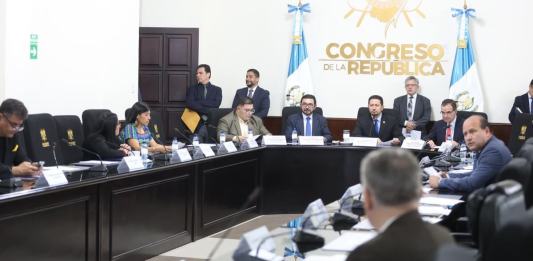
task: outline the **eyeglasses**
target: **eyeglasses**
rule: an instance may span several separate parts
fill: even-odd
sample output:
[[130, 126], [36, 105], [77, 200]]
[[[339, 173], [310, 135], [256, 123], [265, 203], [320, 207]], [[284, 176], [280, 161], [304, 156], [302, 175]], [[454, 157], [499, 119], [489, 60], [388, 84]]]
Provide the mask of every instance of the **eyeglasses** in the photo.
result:
[[301, 103], [301, 106], [304, 107], [314, 107], [314, 104], [308, 103]]
[[9, 118], [4, 114], [1, 115], [6, 119], [6, 120], [9, 124], [12, 129], [18, 132], [22, 131], [24, 129], [23, 122], [22, 124], [18, 124], [9, 120]]
[[249, 113], [253, 113], [251, 114], [255, 113], [255, 109], [244, 109], [243, 108], [244, 112]]

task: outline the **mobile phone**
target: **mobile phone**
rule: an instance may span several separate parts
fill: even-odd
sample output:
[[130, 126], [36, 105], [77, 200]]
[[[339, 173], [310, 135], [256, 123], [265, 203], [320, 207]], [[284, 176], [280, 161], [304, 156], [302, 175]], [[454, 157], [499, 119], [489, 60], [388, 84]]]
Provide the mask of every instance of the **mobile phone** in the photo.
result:
[[31, 163], [32, 165], [40, 168], [44, 165], [44, 161], [39, 161], [37, 162], [33, 162]]

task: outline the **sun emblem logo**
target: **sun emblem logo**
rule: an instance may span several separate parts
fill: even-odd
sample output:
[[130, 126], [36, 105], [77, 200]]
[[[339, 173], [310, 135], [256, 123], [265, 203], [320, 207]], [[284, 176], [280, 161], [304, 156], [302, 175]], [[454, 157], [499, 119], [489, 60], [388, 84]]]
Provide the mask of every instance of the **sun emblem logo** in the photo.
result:
[[410, 14], [415, 13], [424, 18], [427, 16], [420, 10], [420, 6], [424, 0], [346, 0], [350, 10], [345, 14], [344, 18], [347, 19], [356, 12], [361, 14], [357, 22], [356, 27], [360, 27], [364, 19], [368, 14], [372, 17], [385, 24], [385, 38], [391, 25], [396, 27], [398, 21], [402, 15], [411, 28], [413, 24], [411, 20]]

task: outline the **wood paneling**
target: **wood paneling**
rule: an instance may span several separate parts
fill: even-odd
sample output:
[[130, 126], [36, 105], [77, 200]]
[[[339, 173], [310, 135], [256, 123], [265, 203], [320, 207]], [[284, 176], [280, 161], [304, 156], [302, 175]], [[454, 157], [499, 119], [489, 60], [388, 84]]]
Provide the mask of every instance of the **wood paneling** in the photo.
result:
[[143, 71], [139, 73], [139, 89], [141, 97], [143, 97], [143, 101], [153, 103], [162, 103], [162, 85], [163, 79], [160, 71]]
[[140, 55], [139, 60], [141, 70], [142, 69], [163, 69], [163, 36], [156, 34], [144, 34], [140, 33], [139, 50]]

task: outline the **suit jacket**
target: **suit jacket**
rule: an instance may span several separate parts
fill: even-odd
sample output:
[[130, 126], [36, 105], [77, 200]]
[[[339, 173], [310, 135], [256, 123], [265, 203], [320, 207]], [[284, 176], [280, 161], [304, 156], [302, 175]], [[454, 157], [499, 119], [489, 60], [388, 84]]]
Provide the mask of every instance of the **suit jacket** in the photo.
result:
[[[433, 140], [436, 145], [440, 145], [441, 144], [445, 141], [446, 137], [446, 132], [447, 124], [442, 120], [438, 120], [440, 121], [435, 122], [431, 130], [427, 136], [426, 135], [425, 140]], [[453, 140], [459, 143], [464, 143], [464, 137], [462, 129], [463, 124], [464, 120], [461, 118], [456, 116], [456, 120], [454, 128]]]
[[352, 132], [352, 136], [361, 137], [378, 137], [382, 141], [388, 141], [394, 138], [399, 138], [402, 142], [404, 138], [401, 132], [401, 128], [398, 122], [398, 119], [392, 115], [382, 112], [382, 116], [381, 121], [380, 130], [379, 134], [374, 133], [373, 125], [373, 121], [369, 111], [364, 116], [357, 119], [357, 124]]
[[[226, 137], [226, 141], [231, 141], [234, 136], [242, 136], [242, 135], [239, 123], [239, 119], [234, 110], [220, 119], [218, 125], [217, 129], [217, 133], [219, 136], [221, 131], [224, 131]], [[258, 116], [253, 115], [251, 119], [248, 122], [248, 127], [253, 129], [253, 135], [269, 135], [271, 134], [266, 128], [263, 124], [262, 120]]]
[[432, 261], [440, 246], [454, 242], [449, 232], [444, 228], [437, 225], [427, 223], [423, 221], [417, 211], [413, 210], [402, 215], [394, 221], [382, 232], [372, 239], [353, 250], [346, 260], [351, 261], [363, 260], [368, 261], [374, 260], [379, 261], [387, 260], [408, 261], [416, 260], [419, 261]]
[[[258, 86], [253, 94], [252, 98], [255, 112], [254, 115], [260, 118], [264, 119], [267, 115], [269, 110], [270, 104], [269, 91], [266, 90]], [[232, 104], [232, 108], [234, 109], [238, 106], [239, 99], [247, 97], [248, 93], [248, 86], [237, 90]]]
[[[103, 135], [99, 134], [95, 134], [87, 138], [84, 143], [84, 147], [99, 154], [103, 160], [115, 160], [124, 157], [123, 152], [118, 150], [120, 147], [120, 142], [118, 138], [112, 141], [107, 141]], [[86, 153], [84, 158], [91, 159], [99, 159], [94, 155]], [[108, 142], [117, 145], [112, 147]]]
[[[426, 133], [426, 126], [430, 119], [431, 115], [431, 107], [430, 100], [422, 95], [418, 94], [415, 103], [415, 110], [413, 114], [413, 121], [415, 121], [416, 126], [416, 130], [423, 132], [421, 133]], [[408, 120], [407, 115], [407, 103], [408, 95], [397, 97], [394, 101], [393, 109], [399, 112], [400, 116], [399, 125], [403, 126], [405, 121]]]
[[[326, 118], [321, 115], [317, 113], [312, 113], [312, 136], [323, 136], [326, 142], [332, 142], [332, 136], [330, 131], [328, 127]], [[303, 117], [301, 112], [299, 113], [293, 114], [288, 117], [287, 120], [285, 132], [286, 139], [289, 141], [292, 137], [292, 133], [293, 129], [296, 129], [299, 136], [304, 136], [304, 122]]]
[[22, 143], [22, 132], [18, 132], [13, 138], [0, 137], [0, 150], [2, 150], [0, 153], [0, 179], [7, 179], [12, 177], [11, 167], [16, 166], [25, 161], [31, 161], [27, 156], [24, 147]]
[[452, 177], [440, 180], [439, 188], [446, 189], [455, 192], [464, 192], [469, 193], [477, 189], [484, 187], [492, 182], [500, 171], [512, 158], [510, 151], [502, 141], [493, 136], [481, 150], [475, 154], [473, 170], [470, 175], [457, 177]]
[[186, 107], [195, 111], [202, 115], [207, 115], [209, 108], [219, 108], [222, 100], [222, 89], [219, 87], [214, 85], [209, 82], [206, 86], [207, 88], [207, 95], [205, 99], [204, 98], [203, 88], [201, 84], [198, 84], [191, 86], [187, 89], [186, 100]]
[[512, 107], [508, 117], [510, 122], [513, 123], [516, 114], [520, 114], [517, 112], [516, 108], [519, 108], [522, 112], [523, 113], [531, 113], [530, 110], [529, 105], [529, 101], [528, 92], [524, 94], [519, 96], [516, 96]]

